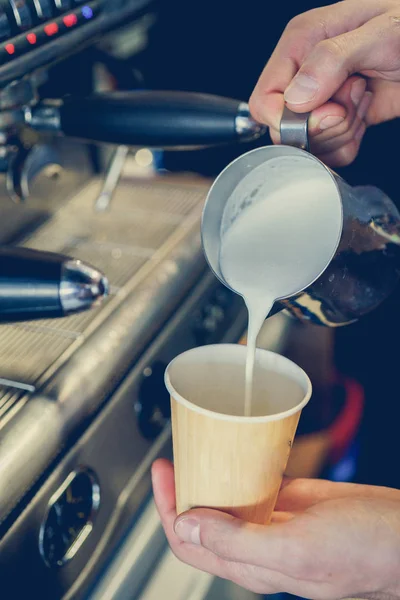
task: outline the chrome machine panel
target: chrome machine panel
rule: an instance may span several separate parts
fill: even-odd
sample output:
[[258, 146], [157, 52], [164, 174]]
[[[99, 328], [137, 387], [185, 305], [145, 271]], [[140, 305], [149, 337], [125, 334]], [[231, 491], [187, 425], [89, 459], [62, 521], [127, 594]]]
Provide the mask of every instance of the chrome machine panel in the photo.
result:
[[[151, 494], [150, 464], [158, 456], [171, 456], [168, 395], [163, 384], [163, 368], [178, 353], [196, 345], [221, 341], [238, 341], [246, 325], [242, 301], [222, 288], [206, 267], [199, 239], [199, 220], [208, 182], [185, 178], [140, 180], [124, 177], [107, 212], [94, 212], [101, 182], [92, 181], [22, 242], [28, 247], [59, 251], [94, 263], [108, 274], [113, 290], [107, 304], [96, 311], [66, 319], [5, 326], [0, 329], [0, 438], [0, 519], [0, 574], [4, 600], [25, 598], [35, 592], [44, 600], [87, 598], [100, 575], [143, 510]], [[135, 584], [138, 590], [151, 574], [143, 565]], [[151, 552], [159, 553], [166, 544], [154, 544]]]

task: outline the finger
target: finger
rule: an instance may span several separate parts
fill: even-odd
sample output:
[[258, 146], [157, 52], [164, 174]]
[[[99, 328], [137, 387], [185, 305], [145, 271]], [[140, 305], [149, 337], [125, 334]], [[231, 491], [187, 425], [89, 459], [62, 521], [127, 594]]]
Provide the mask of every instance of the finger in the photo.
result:
[[[250, 98], [248, 103], [251, 115], [257, 121], [267, 125], [276, 132], [279, 131], [281, 117], [285, 103], [284, 102], [283, 91], [273, 91], [261, 95], [256, 88]], [[293, 75], [296, 74], [294, 70]]]
[[[174, 469], [172, 464], [168, 461], [164, 459], [160, 459], [155, 461], [152, 467], [152, 480], [154, 499], [163, 527], [168, 538], [174, 537], [174, 532], [173, 525], [176, 518], [176, 503], [175, 496]], [[176, 540], [177, 544], [180, 541]]]
[[364, 123], [361, 123], [354, 135], [354, 139], [339, 148], [328, 153], [319, 155], [320, 160], [330, 167], [338, 168], [348, 166], [354, 161], [358, 154], [363, 137], [366, 131], [366, 127]]
[[172, 463], [165, 459], [157, 459], [152, 466], [152, 480], [155, 502], [161, 518], [163, 516], [176, 513], [175, 489], [174, 478], [174, 469]]
[[365, 133], [366, 127], [364, 120], [367, 111], [371, 103], [371, 92], [366, 92], [353, 121], [349, 129], [340, 135], [327, 139], [323, 139], [319, 136], [312, 140], [311, 148], [313, 153], [320, 157], [340, 150], [352, 142], [356, 142], [354, 148], [358, 150], [362, 136], [358, 135], [362, 132], [362, 134]]
[[[328, 139], [340, 135], [343, 131], [347, 131], [350, 125], [349, 122], [352, 116], [347, 117], [346, 109], [339, 104], [331, 102], [332, 103], [327, 103], [313, 112], [308, 121], [308, 134], [310, 139], [323, 132]], [[272, 140], [275, 144], [285, 143], [284, 137], [282, 141], [280, 134], [280, 131], [270, 127], [269, 133]]]
[[[364, 78], [353, 76], [346, 81], [333, 97], [332, 100], [319, 107], [312, 112], [309, 121], [309, 135], [317, 141], [322, 142], [341, 136], [349, 131], [353, 125], [356, 118], [358, 109], [366, 93], [366, 82]], [[325, 125], [325, 120], [332, 114], [337, 114], [344, 115], [344, 120], [336, 125], [329, 127]], [[333, 113], [333, 108], [339, 106], [342, 113]]]
[[[332, 577], [332, 567], [330, 555], [324, 556], [322, 551], [324, 547], [324, 535], [327, 531], [317, 514], [297, 517], [283, 524], [274, 524], [263, 526], [249, 524], [222, 513], [206, 509], [190, 511], [187, 515], [182, 515], [175, 524], [175, 529], [180, 538], [193, 540], [193, 527], [197, 530], [197, 542], [230, 565], [238, 564], [251, 566], [260, 578], [265, 577], [270, 587], [305, 597], [313, 598], [316, 592], [322, 598], [323, 584], [327, 578], [329, 588], [331, 584], [328, 577]], [[335, 541], [335, 535], [325, 543]], [[340, 597], [331, 595], [326, 597]], [[321, 526], [324, 530], [321, 534]], [[316, 581], [317, 585], [312, 584]]]
[[[270, 594], [285, 592], [295, 595], [301, 594], [308, 598], [312, 598], [321, 593], [321, 584], [316, 585], [305, 578], [315, 566], [315, 553], [312, 542], [308, 543], [305, 526], [299, 531], [286, 525], [278, 525], [258, 526], [249, 524], [223, 513], [206, 509], [190, 511], [178, 518], [175, 527], [177, 534], [192, 543], [200, 544], [221, 560], [227, 567], [228, 578], [257, 593]], [[196, 542], [193, 537], [193, 527], [197, 528]]]
[[383, 499], [394, 498], [400, 498], [400, 491], [388, 488], [349, 483], [340, 483], [323, 480], [309, 479], [295, 479], [285, 478], [278, 496], [275, 511], [292, 512], [301, 512], [321, 502], [343, 498], [359, 497]]
[[[366, 83], [365, 79], [357, 76], [350, 77], [335, 95], [332, 102], [328, 102], [314, 110], [310, 116], [308, 122], [308, 134], [311, 141], [312, 151], [317, 154], [321, 145], [326, 141], [338, 137], [347, 133], [353, 125], [357, 114], [357, 109], [365, 94], [366, 87]], [[279, 131], [270, 127], [270, 136], [274, 143], [281, 143]]]
[[288, 520], [284, 523], [261, 526], [243, 522], [227, 514], [207, 509], [196, 509], [178, 518], [175, 524], [175, 531], [181, 540], [199, 544], [217, 556], [226, 561], [253, 565], [272, 571], [281, 572], [282, 567], [290, 562], [290, 567], [296, 569], [295, 559], [290, 558], [307, 551], [305, 540], [300, 545], [301, 539], [292, 525], [297, 519]]
[[[348, 0], [331, 6], [314, 9], [296, 17], [288, 24], [255, 87], [249, 102], [251, 113], [255, 119], [278, 130], [280, 117], [283, 109], [283, 94], [286, 89], [306, 58], [317, 44], [322, 41], [357, 28], [372, 18], [384, 12], [390, 3], [377, 3], [373, 0], [366, 0], [361, 3], [357, 0]], [[299, 107], [299, 112], [307, 111], [312, 109], [305, 107]], [[315, 103], [314, 108], [319, 105]], [[335, 88], [339, 89], [340, 85]]]
[[319, 42], [305, 58], [298, 72], [285, 91], [284, 98], [290, 108], [301, 112], [313, 110], [331, 98], [352, 73], [374, 74], [378, 77], [390, 72], [390, 79], [397, 79], [400, 75], [400, 60], [398, 56], [398, 48], [399, 26], [389, 13], [375, 17], [355, 30]]
[[368, 126], [377, 124], [385, 120], [389, 120], [400, 116], [399, 89], [399, 83], [395, 81], [393, 82], [385, 80], [374, 79], [369, 81], [368, 87], [373, 93], [373, 97], [372, 102], [366, 117], [366, 122]]

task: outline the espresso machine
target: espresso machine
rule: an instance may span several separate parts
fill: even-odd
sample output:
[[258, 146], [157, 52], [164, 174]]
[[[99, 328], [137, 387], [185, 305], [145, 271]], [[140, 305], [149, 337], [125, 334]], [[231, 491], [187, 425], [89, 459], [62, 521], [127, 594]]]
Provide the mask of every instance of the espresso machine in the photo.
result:
[[[180, 151], [259, 138], [265, 131], [251, 119], [246, 103], [193, 93], [164, 92], [144, 89], [118, 90], [117, 84], [87, 94], [74, 92], [48, 97], [50, 73], [57, 73], [70, 58], [122, 31], [157, 13], [157, 3], [146, 0], [0, 0], [0, 362], [0, 578], [2, 599], [18, 600], [33, 595], [44, 600], [98, 598], [151, 598], [154, 569], [171, 572], [170, 557], [165, 555], [167, 545], [151, 499], [150, 465], [157, 456], [171, 457], [169, 398], [163, 383], [164, 366], [178, 353], [201, 344], [238, 341], [247, 325], [242, 300], [224, 287], [209, 271], [200, 248], [200, 220], [203, 203], [211, 182], [201, 177], [159, 172], [155, 157], [162, 148]], [[195, 590], [209, 586], [204, 574], [180, 573], [174, 580]], [[169, 597], [179, 599], [181, 591]]]

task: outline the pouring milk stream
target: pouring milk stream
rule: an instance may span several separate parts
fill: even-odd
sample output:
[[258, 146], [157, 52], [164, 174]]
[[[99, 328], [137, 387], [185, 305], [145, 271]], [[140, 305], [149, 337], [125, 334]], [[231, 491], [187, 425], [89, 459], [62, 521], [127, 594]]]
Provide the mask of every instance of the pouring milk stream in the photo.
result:
[[[287, 159], [277, 158], [270, 162], [266, 170], [265, 164], [253, 170], [250, 178], [244, 177], [227, 202], [227, 206], [236, 206], [235, 211], [226, 211], [221, 226], [221, 244], [219, 258], [221, 272], [228, 285], [243, 297], [249, 312], [245, 380], [244, 416], [251, 416], [251, 400], [257, 336], [275, 301], [291, 295], [311, 282], [322, 270], [332, 249], [332, 243], [337, 239], [340, 214], [329, 215], [324, 200], [332, 191], [332, 181], [317, 169], [306, 168], [300, 181], [282, 177], [287, 170], [296, 167], [296, 158]], [[278, 185], [271, 186], [271, 177], [277, 179]]]

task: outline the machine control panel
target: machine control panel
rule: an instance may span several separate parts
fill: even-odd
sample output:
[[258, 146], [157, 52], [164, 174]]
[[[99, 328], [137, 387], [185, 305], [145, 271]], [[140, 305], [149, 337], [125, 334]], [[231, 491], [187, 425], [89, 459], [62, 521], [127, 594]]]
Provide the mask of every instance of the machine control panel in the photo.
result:
[[78, 28], [92, 21], [100, 14], [101, 3], [97, 1], [82, 3], [72, 5], [72, 0], [21, 0], [8, 0], [0, 3], [0, 65], [7, 63], [55, 40]]
[[83, 47], [93, 42], [101, 36], [145, 14], [158, 0], [0, 0], [0, 88], [31, 73], [40, 68], [45, 68], [77, 52]]

